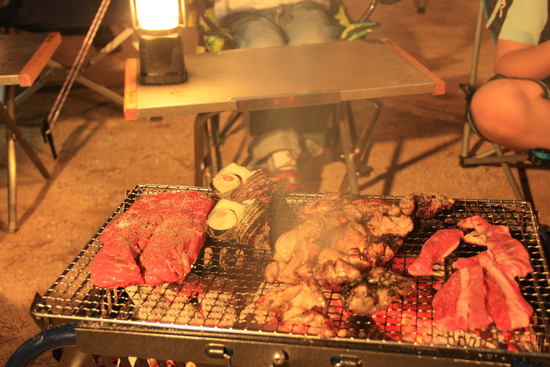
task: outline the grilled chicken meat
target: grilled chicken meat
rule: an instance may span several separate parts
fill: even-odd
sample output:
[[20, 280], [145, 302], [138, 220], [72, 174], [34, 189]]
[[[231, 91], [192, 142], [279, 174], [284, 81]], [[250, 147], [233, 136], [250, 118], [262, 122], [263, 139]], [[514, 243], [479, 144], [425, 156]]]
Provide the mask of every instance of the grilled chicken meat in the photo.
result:
[[443, 196], [436, 192], [432, 192], [428, 194], [414, 193], [403, 198], [400, 203], [400, 207], [403, 214], [418, 219], [429, 219], [435, 217], [436, 214], [441, 211], [450, 209], [454, 203], [453, 199]]
[[347, 284], [342, 288], [341, 295], [341, 300], [344, 307], [347, 311], [359, 315], [368, 315], [385, 308], [398, 296], [404, 297], [413, 293], [416, 288], [415, 284], [409, 279], [388, 269], [377, 267], [367, 273], [359, 284]]
[[[328, 193], [321, 197], [300, 207], [297, 214], [299, 221], [296, 227], [280, 236], [276, 242], [273, 260], [277, 263], [267, 266], [263, 278], [268, 282], [276, 281], [290, 283], [298, 279], [311, 279], [322, 280], [326, 287], [336, 288], [341, 284], [341, 280], [345, 278], [349, 281], [356, 278], [358, 272], [385, 264], [392, 259], [396, 251], [402, 246], [404, 237], [413, 229], [413, 223], [410, 217], [403, 215], [399, 206], [384, 200], [361, 197], [347, 197], [339, 193]], [[349, 269], [349, 274], [342, 278], [341, 269]], [[333, 277], [326, 275], [339, 273], [340, 275]], [[318, 270], [322, 273], [317, 275]], [[329, 259], [330, 263], [325, 265]]]
[[330, 318], [326, 316], [328, 309], [328, 303], [319, 286], [312, 282], [304, 281], [281, 288], [275, 288], [271, 290], [265, 295], [259, 298], [255, 303], [257, 309], [267, 311], [271, 311], [276, 314], [281, 326], [288, 330], [295, 332], [305, 332], [304, 328], [314, 328], [321, 337], [330, 337], [334, 336], [335, 330], [334, 324]]
[[334, 261], [327, 261], [320, 265], [317, 265], [313, 270], [313, 278], [327, 288], [332, 288], [336, 285], [340, 286], [344, 284], [356, 283], [361, 277], [361, 271], [351, 264], [342, 259], [338, 259]]

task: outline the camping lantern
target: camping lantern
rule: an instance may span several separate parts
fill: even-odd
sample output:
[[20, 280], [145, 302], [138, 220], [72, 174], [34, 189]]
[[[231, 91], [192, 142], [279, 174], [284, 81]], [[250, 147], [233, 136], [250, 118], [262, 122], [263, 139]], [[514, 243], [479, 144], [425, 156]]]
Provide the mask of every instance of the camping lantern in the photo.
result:
[[138, 32], [139, 42], [140, 80], [142, 84], [169, 84], [182, 83], [187, 80], [187, 72], [184, 61], [183, 39], [180, 31], [185, 25], [185, 15], [184, 0], [130, 0], [134, 29]]

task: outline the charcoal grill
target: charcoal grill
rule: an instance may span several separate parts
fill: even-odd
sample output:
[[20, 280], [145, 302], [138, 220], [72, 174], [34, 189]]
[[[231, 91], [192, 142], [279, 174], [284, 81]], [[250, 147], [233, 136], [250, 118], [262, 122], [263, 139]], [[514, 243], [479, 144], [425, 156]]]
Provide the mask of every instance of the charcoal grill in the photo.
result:
[[[423, 243], [438, 229], [455, 228], [458, 221], [469, 216], [480, 215], [494, 225], [507, 225], [513, 237], [521, 241], [528, 250], [534, 271], [519, 282], [522, 293], [535, 311], [531, 325], [526, 330], [503, 333], [496, 330], [448, 333], [440, 332], [434, 327], [431, 306], [436, 290], [452, 273], [451, 263], [459, 257], [473, 256], [483, 250], [480, 246], [461, 245], [445, 262], [434, 277], [416, 277], [417, 289], [415, 296], [396, 300], [385, 310], [368, 317], [346, 317], [339, 306], [339, 293], [325, 292], [331, 304], [329, 315], [340, 328], [337, 336], [329, 339], [320, 338], [313, 329], [283, 330], [277, 323], [252, 317], [254, 296], [266, 291], [262, 276], [264, 267], [271, 261], [271, 253], [208, 239], [191, 273], [182, 283], [154, 287], [134, 287], [127, 289], [109, 290], [96, 287], [90, 279], [89, 266], [102, 245], [98, 239], [103, 229], [113, 218], [122, 213], [141, 195], [166, 191], [191, 190], [209, 193], [207, 189], [188, 187], [149, 185], [138, 185], [129, 191], [117, 209], [31, 310], [33, 317], [46, 321], [48, 325], [75, 323], [77, 347], [83, 352], [91, 355], [148, 358], [162, 361], [194, 362], [198, 364], [246, 366], [338, 366], [439, 365], [466, 366], [474, 362], [481, 365], [509, 365], [517, 359], [550, 366], [550, 275], [539, 227], [531, 205], [527, 202], [502, 200], [457, 199], [452, 209], [438, 214], [435, 218], [417, 223], [390, 265], [394, 271], [403, 273], [406, 266], [416, 258]], [[269, 210], [272, 240], [294, 225], [293, 209], [302, 203], [313, 200], [322, 194], [274, 193]], [[372, 196], [397, 203], [400, 197]]]

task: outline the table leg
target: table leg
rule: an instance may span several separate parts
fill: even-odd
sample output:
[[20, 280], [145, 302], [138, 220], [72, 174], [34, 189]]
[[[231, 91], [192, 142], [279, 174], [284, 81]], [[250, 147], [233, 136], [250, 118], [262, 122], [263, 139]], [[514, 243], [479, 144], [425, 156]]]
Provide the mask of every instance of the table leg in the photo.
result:
[[[16, 160], [15, 141], [15, 137], [11, 130], [7, 129], [6, 131], [7, 137], [8, 180], [8, 233], [14, 233], [17, 229], [17, 199], [16, 176]], [[14, 104], [14, 95], [15, 89], [12, 87], [8, 87], [8, 92], [6, 104], [8, 114], [13, 117], [15, 115]]]
[[[50, 176], [49, 172], [41, 161], [36, 153], [26, 139], [17, 125], [14, 119], [14, 113], [10, 113], [4, 108], [0, 108], [0, 117], [18, 141], [20, 145], [42, 174], [44, 178], [49, 178]], [[8, 98], [7, 103], [13, 103], [13, 98]], [[16, 88], [13, 86], [9, 86], [8, 90]], [[7, 94], [14, 93], [11, 92]]]
[[196, 117], [194, 127], [194, 151], [195, 169], [194, 186], [199, 187], [206, 186], [209, 179], [204, 177], [208, 170], [210, 170], [207, 176], [212, 176], [212, 159], [210, 151], [210, 143], [206, 131], [207, 125], [206, 127], [207, 120], [219, 113], [199, 113]]
[[[10, 129], [6, 129], [6, 133], [8, 160], [8, 232], [13, 234], [17, 229], [17, 192], [16, 179], [17, 171], [15, 151], [15, 137]], [[15, 116], [15, 109], [14, 98], [15, 88], [11, 87], [3, 87], [4, 91], [7, 89], [7, 94], [6, 105], [7, 113], [11, 116]], [[0, 108], [4, 109], [2, 105]]]
[[[17, 209], [16, 190], [16, 160], [15, 141], [18, 140], [21, 146], [42, 174], [44, 178], [49, 178], [50, 174], [36, 154], [31, 146], [27, 141], [17, 125], [15, 121], [15, 86], [11, 85], [7, 87], [7, 99], [5, 98], [6, 109], [2, 104], [0, 107], [0, 117], [7, 127], [7, 144], [8, 166], [8, 231], [11, 233], [15, 232], [17, 228], [16, 207]], [[3, 90], [6, 89], [4, 85]]]

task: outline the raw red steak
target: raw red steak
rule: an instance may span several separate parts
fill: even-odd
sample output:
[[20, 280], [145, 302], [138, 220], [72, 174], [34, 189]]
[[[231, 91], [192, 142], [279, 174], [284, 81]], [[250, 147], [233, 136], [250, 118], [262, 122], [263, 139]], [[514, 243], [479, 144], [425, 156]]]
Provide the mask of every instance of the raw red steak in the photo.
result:
[[112, 288], [141, 284], [156, 285], [168, 282], [182, 281], [189, 272], [199, 253], [206, 238], [205, 228], [206, 219], [214, 205], [214, 201], [202, 193], [190, 191], [182, 191], [145, 195], [132, 204], [126, 212], [113, 220], [104, 230], [100, 238], [103, 248], [97, 253], [91, 266], [91, 278], [97, 286]]
[[437, 327], [444, 331], [448, 331], [467, 330], [471, 328], [481, 328], [491, 324], [492, 320], [485, 307], [486, 289], [484, 282], [484, 275], [482, 266], [472, 266], [463, 268], [453, 273], [451, 276], [434, 297], [433, 303], [434, 313], [434, 322]]
[[410, 275], [417, 276], [427, 276], [433, 274], [433, 264], [443, 260], [458, 247], [462, 238], [464, 237], [463, 231], [459, 229], [440, 229], [425, 242], [417, 259], [409, 266], [408, 271]]

